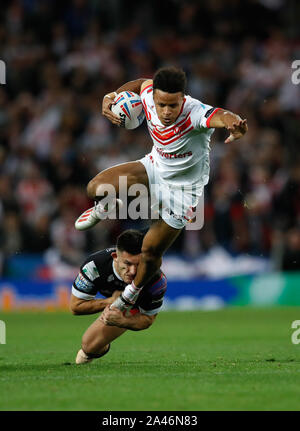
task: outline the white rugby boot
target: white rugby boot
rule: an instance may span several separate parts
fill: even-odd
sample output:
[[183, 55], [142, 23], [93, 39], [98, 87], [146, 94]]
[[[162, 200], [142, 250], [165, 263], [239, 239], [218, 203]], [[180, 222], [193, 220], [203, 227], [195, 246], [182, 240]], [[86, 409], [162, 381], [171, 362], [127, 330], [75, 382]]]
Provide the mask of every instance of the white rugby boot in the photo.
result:
[[86, 354], [81, 348], [78, 352], [75, 361], [77, 365], [81, 365], [84, 364], [89, 363], [95, 359], [101, 358], [102, 357], [108, 353], [110, 349], [110, 344], [108, 344], [108, 346], [107, 350], [103, 353], [99, 355], [95, 354]]
[[101, 204], [101, 201], [95, 201], [94, 207], [90, 208], [81, 214], [78, 218], [75, 223], [75, 228], [80, 231], [88, 229], [92, 227], [100, 221], [106, 219], [110, 215], [117, 205], [122, 208], [123, 203], [120, 199], [116, 198], [109, 211]]
[[92, 358], [85, 354], [85, 352], [81, 349], [80, 349], [77, 354], [76, 359], [75, 361], [77, 365], [88, 363], [94, 360], [96, 358]]

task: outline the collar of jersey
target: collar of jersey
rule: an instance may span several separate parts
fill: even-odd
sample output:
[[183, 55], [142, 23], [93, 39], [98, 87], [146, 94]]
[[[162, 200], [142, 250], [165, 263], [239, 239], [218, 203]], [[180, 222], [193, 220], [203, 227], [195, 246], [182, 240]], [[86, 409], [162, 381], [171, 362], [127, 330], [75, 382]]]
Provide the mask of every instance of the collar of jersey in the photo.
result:
[[123, 280], [117, 272], [114, 265], [114, 261], [113, 260], [112, 265], [113, 271], [115, 275], [119, 280], [123, 281]]

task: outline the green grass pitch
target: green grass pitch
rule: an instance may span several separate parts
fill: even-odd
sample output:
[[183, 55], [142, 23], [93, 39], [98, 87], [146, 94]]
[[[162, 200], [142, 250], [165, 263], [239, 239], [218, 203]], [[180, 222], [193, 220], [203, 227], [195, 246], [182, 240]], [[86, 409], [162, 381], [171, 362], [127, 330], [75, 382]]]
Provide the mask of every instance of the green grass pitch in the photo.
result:
[[161, 312], [150, 329], [138, 332], [129, 331], [113, 343], [109, 355], [83, 366], [75, 366], [74, 361], [84, 331], [97, 315], [74, 316], [67, 312], [53, 313], [23, 312], [1, 313], [0, 317], [6, 324], [6, 344], [0, 344], [0, 410], [67, 410], [128, 411], [234, 410], [300, 410], [300, 344], [291, 344], [292, 322], [300, 319], [300, 308], [285, 308], [264, 309], [242, 308], [232, 308], [211, 312]]

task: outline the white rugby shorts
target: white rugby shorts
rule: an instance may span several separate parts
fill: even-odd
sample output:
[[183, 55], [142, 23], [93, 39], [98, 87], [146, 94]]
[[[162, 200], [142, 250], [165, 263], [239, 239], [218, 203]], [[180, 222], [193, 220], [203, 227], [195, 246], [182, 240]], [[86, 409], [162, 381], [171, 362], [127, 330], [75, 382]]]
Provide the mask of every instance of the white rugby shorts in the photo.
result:
[[153, 219], [161, 217], [168, 225], [176, 229], [183, 229], [194, 217], [194, 211], [203, 193], [203, 187], [193, 187], [188, 185], [176, 186], [168, 184], [166, 181], [160, 178], [158, 171], [155, 167], [155, 163], [152, 157], [151, 153], [146, 155], [146, 156], [139, 160], [145, 167], [148, 176], [151, 198], [151, 218]]

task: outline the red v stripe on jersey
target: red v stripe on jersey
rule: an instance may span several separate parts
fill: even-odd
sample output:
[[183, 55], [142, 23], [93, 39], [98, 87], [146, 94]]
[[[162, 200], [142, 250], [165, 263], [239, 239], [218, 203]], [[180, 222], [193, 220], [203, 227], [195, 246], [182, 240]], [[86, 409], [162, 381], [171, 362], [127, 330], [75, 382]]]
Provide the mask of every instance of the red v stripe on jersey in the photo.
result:
[[176, 139], [179, 138], [184, 131], [191, 126], [191, 120], [189, 115], [188, 117], [184, 123], [179, 126], [175, 126], [172, 130], [167, 133], [165, 132], [164, 134], [155, 129], [152, 130], [153, 135], [158, 139], [165, 141], [169, 140], [175, 136], [177, 134]]
[[[187, 120], [190, 115], [190, 113], [188, 113], [185, 118], [176, 124], [175, 123], [172, 127], [165, 129], [167, 130], [160, 131], [156, 129], [158, 133], [163, 134], [161, 135], [166, 134], [172, 131], [180, 126]], [[154, 124], [153, 127], [155, 127]]]
[[184, 131], [181, 135], [177, 135], [176, 137], [172, 139], [167, 142], [164, 142], [159, 139], [159, 138], [154, 135], [150, 128], [149, 127], [149, 131], [154, 140], [164, 146], [168, 145], [175, 141], [194, 129], [194, 128], [192, 125], [191, 127]]
[[143, 107], [145, 112], [146, 117], [148, 121], [151, 119], [151, 116], [148, 111], [145, 101], [142, 100]]
[[183, 110], [184, 105], [186, 100], [185, 96], [184, 98], [180, 112], [178, 116], [178, 118], [181, 114]]

